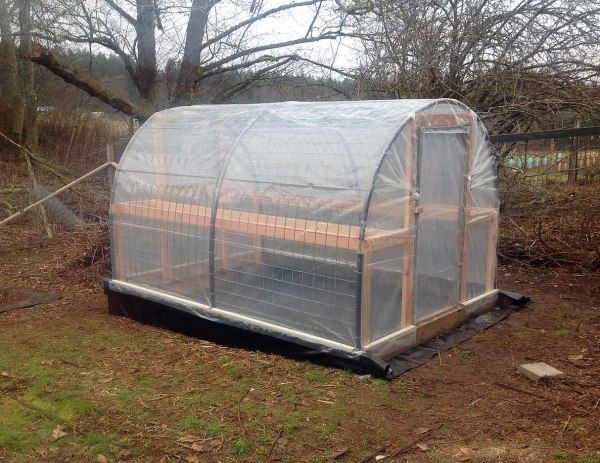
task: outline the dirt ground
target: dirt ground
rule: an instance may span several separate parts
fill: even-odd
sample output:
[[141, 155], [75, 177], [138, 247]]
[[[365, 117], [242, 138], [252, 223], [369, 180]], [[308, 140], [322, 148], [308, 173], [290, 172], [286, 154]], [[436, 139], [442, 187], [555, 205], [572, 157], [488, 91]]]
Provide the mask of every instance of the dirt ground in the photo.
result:
[[[417, 462], [600, 462], [600, 275], [541, 269], [511, 264], [499, 268], [500, 287], [528, 294], [534, 300], [529, 307], [421, 367], [391, 382], [360, 377], [351, 373], [263, 353], [230, 348], [107, 314], [107, 301], [96, 278], [106, 267], [104, 230], [93, 227], [75, 232], [59, 232], [50, 240], [22, 224], [4, 228], [0, 237], [0, 288], [23, 286], [61, 294], [61, 301], [0, 314], [0, 461], [7, 462], [171, 462], [224, 462], [237, 461], [326, 462], [406, 461]], [[568, 373], [566, 381], [536, 384], [516, 372], [519, 363], [542, 360]]]

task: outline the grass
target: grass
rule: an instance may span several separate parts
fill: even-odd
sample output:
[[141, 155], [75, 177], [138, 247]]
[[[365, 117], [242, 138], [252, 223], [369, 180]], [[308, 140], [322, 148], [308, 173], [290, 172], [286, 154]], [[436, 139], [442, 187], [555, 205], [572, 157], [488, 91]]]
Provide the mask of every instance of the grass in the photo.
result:
[[428, 456], [433, 462], [438, 463], [449, 463], [451, 460], [447, 457], [446, 456], [434, 453], [429, 453]]
[[111, 454], [111, 446], [115, 441], [115, 437], [111, 435], [98, 434], [94, 433], [91, 433], [84, 436], [81, 441], [85, 446], [89, 448], [90, 452], [95, 455], [101, 454], [106, 455]]
[[313, 370], [315, 371], [310, 371], [307, 375], [307, 379], [312, 382], [323, 382], [327, 379], [327, 375], [322, 371], [318, 370]]
[[150, 389], [143, 387], [139, 388], [130, 389], [126, 388], [118, 388], [112, 393], [110, 397], [114, 400], [123, 404], [128, 404], [137, 399], [143, 397], [148, 394], [149, 390]]
[[206, 421], [195, 416], [191, 415], [182, 419], [179, 426], [181, 430], [198, 432], [208, 438], [219, 436], [228, 432], [228, 428], [220, 423]]
[[234, 443], [233, 448], [234, 453], [242, 457], [250, 455], [254, 451], [252, 443], [248, 439], [244, 438], [240, 438]]
[[290, 420], [283, 425], [283, 427], [286, 431], [293, 432], [298, 430], [303, 426], [296, 420]]
[[267, 408], [253, 401], [245, 401], [240, 404], [240, 410], [244, 411], [252, 415], [260, 417], [265, 417], [270, 414], [270, 410]]
[[239, 378], [237, 377], [243, 376], [242, 375], [244, 371], [244, 366], [240, 364], [237, 364], [233, 366], [228, 370], [228, 374], [234, 378]]
[[227, 364], [231, 362], [232, 360], [232, 358], [230, 356], [226, 355], [222, 355], [217, 358], [216, 361], [217, 364], [222, 366]]
[[475, 355], [474, 352], [470, 351], [471, 350], [462, 349], [460, 352], [459, 356], [460, 360], [465, 362], [468, 361], [472, 360]]
[[554, 458], [557, 463], [600, 463], [600, 458], [591, 454], [587, 453], [576, 454], [564, 451], [559, 451], [554, 454]]
[[33, 449], [36, 445], [36, 440], [30, 436], [25, 435], [23, 432], [12, 428], [6, 425], [0, 424], [0, 448], [5, 447], [22, 452], [27, 452]]
[[319, 435], [324, 438], [328, 438], [329, 437], [336, 431], [337, 427], [337, 426], [331, 423], [325, 423], [320, 427], [319, 431]]

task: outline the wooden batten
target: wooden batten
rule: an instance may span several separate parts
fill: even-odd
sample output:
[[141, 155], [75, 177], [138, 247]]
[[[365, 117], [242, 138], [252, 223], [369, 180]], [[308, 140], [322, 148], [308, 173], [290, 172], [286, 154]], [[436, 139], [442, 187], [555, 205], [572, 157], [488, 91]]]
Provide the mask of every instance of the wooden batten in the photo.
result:
[[416, 115], [416, 121], [421, 126], [448, 126], [467, 125], [471, 123], [471, 113], [467, 112], [435, 113], [423, 112]]
[[401, 245], [406, 245], [413, 238], [412, 236], [413, 230], [404, 228], [400, 230], [384, 233], [367, 238], [364, 243], [364, 248], [371, 252], [372, 252], [386, 248]]

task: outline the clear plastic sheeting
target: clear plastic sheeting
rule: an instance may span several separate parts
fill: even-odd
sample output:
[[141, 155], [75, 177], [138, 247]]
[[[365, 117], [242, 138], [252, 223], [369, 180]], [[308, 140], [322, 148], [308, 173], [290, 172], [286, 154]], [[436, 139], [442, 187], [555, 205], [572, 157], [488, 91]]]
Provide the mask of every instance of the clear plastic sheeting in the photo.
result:
[[273, 328], [358, 349], [494, 289], [498, 198], [494, 160], [484, 127], [467, 107], [453, 100], [397, 100], [378, 101], [199, 106], [175, 108], [156, 113], [140, 128], [128, 146], [117, 169], [111, 203], [111, 243], [114, 280], [143, 290], [207, 308], [194, 313], [208, 317], [213, 310]]

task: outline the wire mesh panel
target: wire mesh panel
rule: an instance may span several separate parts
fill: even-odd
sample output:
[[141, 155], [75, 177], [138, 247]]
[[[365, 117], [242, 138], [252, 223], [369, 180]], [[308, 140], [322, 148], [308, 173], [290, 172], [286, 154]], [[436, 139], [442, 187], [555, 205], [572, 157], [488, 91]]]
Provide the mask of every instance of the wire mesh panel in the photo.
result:
[[191, 108], [177, 108], [156, 113], [140, 129], [128, 145], [117, 170], [111, 205], [111, 229], [113, 260], [113, 278], [205, 303], [209, 303], [209, 231], [211, 206], [214, 200], [216, 180], [223, 167], [227, 154], [254, 111], [244, 106], [230, 108], [222, 106], [211, 109], [210, 117]]
[[347, 111], [354, 106], [345, 103], [317, 105], [297, 103], [267, 108], [256, 119], [238, 144], [225, 173], [219, 200], [219, 214], [227, 215], [234, 211], [245, 211], [235, 233], [218, 229], [214, 238], [221, 253], [216, 261], [216, 305], [237, 312], [326, 339], [352, 345], [356, 337], [359, 237], [363, 205], [371, 187], [374, 168], [382, 157], [386, 145], [394, 136], [397, 123], [392, 114], [381, 113], [379, 123], [375, 124], [375, 112], [358, 112], [351, 118]]

